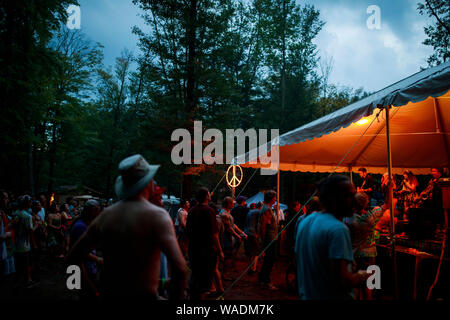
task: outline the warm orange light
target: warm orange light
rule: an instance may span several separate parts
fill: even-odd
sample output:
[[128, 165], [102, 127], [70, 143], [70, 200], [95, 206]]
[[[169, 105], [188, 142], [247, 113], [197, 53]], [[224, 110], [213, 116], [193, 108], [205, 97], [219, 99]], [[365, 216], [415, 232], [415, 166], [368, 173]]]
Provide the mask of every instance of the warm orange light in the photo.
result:
[[[236, 187], [242, 182], [243, 174], [242, 168], [238, 165], [230, 165], [226, 173], [227, 184], [231, 187], [235, 188]], [[240, 175], [237, 175], [236, 172], [236, 168], [238, 168], [240, 172]]]
[[50, 204], [52, 204], [54, 201], [54, 195], [52, 192], [50, 200]]
[[369, 120], [367, 119], [363, 119], [359, 120], [358, 122], [355, 122], [359, 125], [363, 125], [369, 122]]

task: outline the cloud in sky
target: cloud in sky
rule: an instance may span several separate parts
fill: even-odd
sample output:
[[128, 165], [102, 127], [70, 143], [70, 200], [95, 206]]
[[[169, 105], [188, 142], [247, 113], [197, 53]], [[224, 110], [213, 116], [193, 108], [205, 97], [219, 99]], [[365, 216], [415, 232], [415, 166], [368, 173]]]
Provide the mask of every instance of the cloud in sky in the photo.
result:
[[[423, 27], [431, 21], [427, 18], [420, 15], [416, 9], [418, 0], [297, 0], [300, 5], [308, 3], [313, 5], [320, 10], [321, 18], [326, 24], [315, 41], [318, 47], [320, 56], [326, 59], [332, 56], [333, 62], [333, 69], [330, 76], [330, 81], [336, 84], [350, 86], [356, 88], [362, 87], [366, 90], [373, 92], [419, 71], [420, 67], [425, 67], [427, 57], [431, 54], [432, 49], [421, 44], [425, 38]], [[135, 25], [145, 30], [149, 29], [138, 15], [142, 13], [137, 6], [133, 5], [131, 0], [80, 0], [82, 19], [82, 29], [92, 41], [99, 42], [104, 45], [105, 65], [113, 65], [115, 60], [125, 47], [134, 52], [139, 53], [137, 45], [138, 39], [130, 30]], [[365, 11], [369, 5], [378, 5], [381, 10], [381, 30], [369, 30], [365, 24], [369, 16]]]
[[[425, 38], [423, 28], [428, 21], [425, 17], [420, 16], [416, 9], [417, 3], [411, 0], [381, 1], [340, 0], [336, 1], [315, 0], [308, 3], [315, 5], [320, 10], [321, 18], [326, 24], [316, 40], [320, 55], [325, 59], [333, 58], [333, 69], [330, 76], [330, 82], [353, 87], [362, 87], [368, 91], [376, 91], [419, 71], [421, 66], [426, 66], [426, 58], [431, 54], [432, 50], [421, 43]], [[370, 30], [367, 26], [366, 22], [370, 15], [365, 11], [369, 5], [379, 5], [381, 14], [381, 30]]]

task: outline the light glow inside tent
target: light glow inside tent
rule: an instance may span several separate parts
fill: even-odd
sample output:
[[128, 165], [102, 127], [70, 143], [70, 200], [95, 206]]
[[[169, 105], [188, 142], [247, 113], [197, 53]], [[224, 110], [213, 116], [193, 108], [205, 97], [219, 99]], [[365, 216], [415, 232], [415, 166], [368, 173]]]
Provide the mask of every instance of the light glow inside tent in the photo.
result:
[[[382, 174], [387, 172], [386, 106], [390, 104], [390, 138], [392, 157], [392, 171], [396, 174], [402, 174], [404, 170], [409, 169], [415, 174], [430, 174], [431, 167], [450, 167], [449, 149], [450, 109], [450, 62], [445, 65], [420, 72], [351, 105], [280, 136], [279, 152], [280, 160], [280, 170], [285, 171], [318, 172], [357, 172], [358, 168], [365, 167], [371, 173]], [[240, 166], [258, 168], [265, 167], [260, 162], [252, 163], [241, 154], [240, 159], [246, 159]]]
[[360, 120], [356, 123], [359, 125], [363, 125], [368, 123], [370, 121], [366, 118]]

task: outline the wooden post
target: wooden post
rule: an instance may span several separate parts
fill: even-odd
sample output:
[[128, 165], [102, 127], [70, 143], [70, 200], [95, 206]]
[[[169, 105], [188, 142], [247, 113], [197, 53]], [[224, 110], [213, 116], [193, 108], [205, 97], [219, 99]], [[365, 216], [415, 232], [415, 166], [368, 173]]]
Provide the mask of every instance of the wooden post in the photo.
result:
[[[234, 202], [235, 199], [235, 186], [234, 186], [236, 182], [235, 180], [232, 180], [232, 184], [231, 182], [232, 188], [232, 198]], [[237, 166], [233, 165], [233, 177], [236, 177], [236, 167]]]

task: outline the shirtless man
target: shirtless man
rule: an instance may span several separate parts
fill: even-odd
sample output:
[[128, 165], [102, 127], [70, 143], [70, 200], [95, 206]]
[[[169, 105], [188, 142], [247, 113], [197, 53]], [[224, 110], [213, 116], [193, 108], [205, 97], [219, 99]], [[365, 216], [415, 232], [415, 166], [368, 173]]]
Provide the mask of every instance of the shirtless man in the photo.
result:
[[153, 177], [160, 166], [150, 166], [142, 156], [135, 155], [123, 160], [119, 165], [120, 176], [116, 180], [115, 190], [120, 201], [109, 207], [98, 216], [89, 227], [85, 233], [74, 246], [68, 257], [68, 263], [73, 264], [78, 263], [84, 259], [93, 248], [99, 248], [103, 255], [104, 267], [101, 279], [101, 292], [104, 298], [132, 297], [154, 299], [158, 299], [158, 287], [160, 271], [160, 263], [161, 251], [165, 254], [171, 267], [171, 285], [169, 299], [183, 299], [186, 286], [187, 270], [186, 264], [177, 242], [173, 225], [169, 214], [163, 209], [149, 202], [148, 199], [152, 197], [154, 192]]

